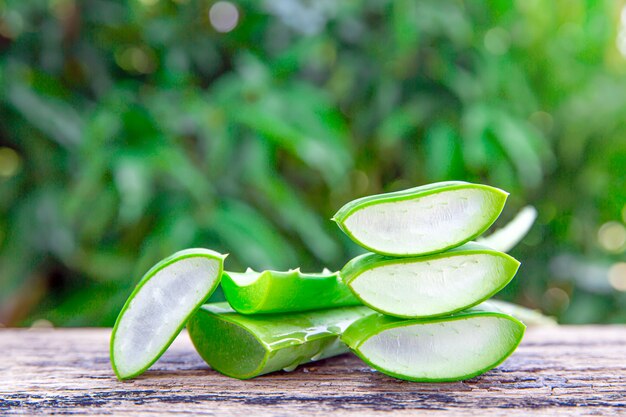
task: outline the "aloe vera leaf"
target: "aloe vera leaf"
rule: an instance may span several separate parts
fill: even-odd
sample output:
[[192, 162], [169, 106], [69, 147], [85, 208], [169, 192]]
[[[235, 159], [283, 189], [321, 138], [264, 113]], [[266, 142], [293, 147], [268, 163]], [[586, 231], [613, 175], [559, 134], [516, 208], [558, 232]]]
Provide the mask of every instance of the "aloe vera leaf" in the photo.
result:
[[110, 344], [110, 357], [113, 370], [119, 379], [128, 379], [143, 373], [162, 355], [182, 329], [189, 318], [213, 292], [218, 285], [223, 271], [223, 261], [226, 256], [207, 249], [195, 248], [177, 252], [154, 265], [142, 278], [128, 298], [119, 315], [112, 332]]
[[445, 315], [476, 305], [491, 297], [507, 285], [515, 275], [519, 267], [520, 263], [509, 255], [472, 242], [438, 254], [416, 257], [387, 257], [379, 254], [369, 253], [354, 258], [341, 270], [340, 275], [356, 296], [366, 305], [382, 313], [402, 318], [427, 317]]
[[477, 242], [485, 245], [497, 250], [508, 252], [520, 242], [527, 234], [537, 218], [537, 210], [532, 206], [526, 206], [508, 223], [500, 229], [485, 237], [477, 239]]
[[343, 334], [341, 338], [359, 357], [372, 367], [385, 374], [405, 380], [423, 382], [440, 382], [465, 380], [481, 374], [497, 366], [513, 353], [521, 341], [525, 330], [524, 324], [512, 316], [493, 310], [486, 303], [482, 306], [470, 309], [449, 316], [425, 319], [403, 319], [377, 314], [371, 315], [355, 322]]
[[330, 309], [284, 315], [242, 315], [237, 313], [226, 303], [204, 304], [191, 318], [187, 325], [191, 339], [200, 356], [215, 370], [225, 375], [240, 379], [247, 379], [283, 369], [289, 371], [304, 363], [326, 358], [347, 352], [348, 348], [339, 340], [339, 336], [347, 327], [358, 319], [374, 312], [364, 306]]
[[282, 313], [304, 311], [337, 307], [361, 305], [361, 303], [339, 277], [339, 273], [325, 270], [321, 273], [304, 273], [297, 269], [283, 272], [269, 270], [258, 272], [249, 269], [245, 273], [223, 272], [221, 283], [226, 299], [235, 311], [242, 314]]
[[514, 316], [521, 321], [527, 326], [553, 326], [558, 324], [554, 317], [544, 315], [538, 310], [531, 309], [517, 304], [499, 300], [492, 300], [487, 301], [494, 308], [495, 308], [501, 312]]
[[373, 252], [393, 256], [412, 256], [436, 253], [458, 246], [475, 238], [487, 230], [500, 214], [509, 194], [497, 188], [484, 185], [453, 181], [437, 183], [391, 193], [369, 196], [352, 201], [342, 207], [332, 219], [354, 242]]

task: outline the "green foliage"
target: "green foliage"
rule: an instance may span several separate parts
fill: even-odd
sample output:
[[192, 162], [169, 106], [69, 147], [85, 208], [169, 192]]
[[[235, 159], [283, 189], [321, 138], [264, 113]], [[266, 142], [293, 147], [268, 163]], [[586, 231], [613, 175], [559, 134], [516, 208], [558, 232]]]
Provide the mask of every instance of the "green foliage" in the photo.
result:
[[626, 286], [623, 268], [607, 279], [609, 267], [623, 257], [624, 244], [607, 248], [596, 239], [600, 226], [613, 220], [613, 242], [626, 218], [621, 217], [626, 198], [626, 61], [615, 46], [620, 24], [620, 3], [615, 1], [499, 2], [423, 1], [309, 2], [302, 0], [238, 1], [239, 22], [232, 32], [218, 33], [210, 23], [211, 0], [131, 0], [124, 2], [93, 0], [2, 0], [0, 12], [0, 323], [24, 325], [42, 317], [58, 325], [109, 325], [140, 276], [159, 259], [185, 247], [200, 246], [231, 253], [226, 266], [231, 270], [302, 267], [305, 271], [338, 268], [359, 250], [327, 219], [346, 202], [360, 196], [450, 179], [484, 182], [512, 192], [503, 222], [525, 203], [536, 204], [541, 217], [526, 242], [512, 254], [524, 261], [518, 279], [503, 296], [557, 315], [567, 322], [626, 321], [626, 295], [613, 289]]

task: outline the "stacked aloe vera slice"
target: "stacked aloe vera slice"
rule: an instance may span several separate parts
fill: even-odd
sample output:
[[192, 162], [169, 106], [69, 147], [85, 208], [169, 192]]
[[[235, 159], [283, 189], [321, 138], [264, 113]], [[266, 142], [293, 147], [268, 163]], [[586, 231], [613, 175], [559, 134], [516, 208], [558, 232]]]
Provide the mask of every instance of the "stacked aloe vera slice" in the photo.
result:
[[371, 251], [352, 260], [340, 271], [343, 280], [363, 303], [379, 313], [357, 321], [342, 336], [342, 340], [363, 360], [382, 372], [403, 379], [419, 381], [448, 381], [470, 378], [496, 366], [513, 352], [521, 340], [525, 327], [519, 320], [498, 310], [486, 303], [476, 307], [506, 286], [517, 272], [520, 263], [503, 252], [471, 241], [487, 230], [498, 217], [505, 204], [507, 193], [489, 186], [457, 182], [446, 182], [390, 194], [367, 197], [349, 203], [338, 212], [334, 219], [345, 233], [361, 246]]
[[[228, 376], [245, 379], [279, 370], [292, 370], [300, 364], [337, 355], [351, 350], [373, 367], [386, 374], [413, 381], [448, 381], [470, 378], [496, 366], [512, 353], [520, 341], [525, 328], [522, 323], [496, 306], [483, 302], [505, 286], [516, 273], [519, 262], [496, 249], [506, 250], [524, 235], [535, 217], [526, 213], [481, 245], [471, 241], [484, 232], [500, 214], [507, 197], [505, 192], [488, 186], [458, 182], [448, 182], [355, 200], [343, 207], [333, 219], [356, 243], [371, 251], [352, 260], [339, 272], [304, 273], [299, 270], [228, 272], [223, 267], [225, 256], [207, 249], [190, 249], [179, 252], [160, 262], [144, 275], [121, 311], [111, 336], [111, 363], [119, 379], [133, 378], [148, 369], [168, 347], [185, 325], [198, 352], [211, 367]], [[220, 282], [228, 302], [204, 304]]]

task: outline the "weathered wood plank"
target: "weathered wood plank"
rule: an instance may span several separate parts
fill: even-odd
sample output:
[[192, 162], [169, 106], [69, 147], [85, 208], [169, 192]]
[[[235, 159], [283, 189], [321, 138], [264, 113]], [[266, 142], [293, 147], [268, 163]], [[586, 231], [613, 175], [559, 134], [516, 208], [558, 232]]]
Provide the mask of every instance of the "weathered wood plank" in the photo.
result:
[[301, 367], [293, 373], [277, 373], [246, 381], [231, 379], [208, 369], [193, 349], [186, 334], [181, 335], [160, 361], [143, 376], [128, 382], [117, 382], [110, 368], [108, 356], [109, 329], [23, 330], [0, 329], [0, 415], [30, 414], [115, 415], [139, 415], [172, 413], [217, 416], [250, 416], [341, 415], [369, 415], [392, 411], [400, 415], [436, 409], [438, 416], [457, 415], [500, 416], [527, 415], [531, 412], [554, 415], [626, 415], [626, 326], [567, 327], [531, 328], [517, 352], [501, 366], [485, 375], [464, 382], [440, 384], [419, 384], [392, 379], [371, 370], [351, 354]]

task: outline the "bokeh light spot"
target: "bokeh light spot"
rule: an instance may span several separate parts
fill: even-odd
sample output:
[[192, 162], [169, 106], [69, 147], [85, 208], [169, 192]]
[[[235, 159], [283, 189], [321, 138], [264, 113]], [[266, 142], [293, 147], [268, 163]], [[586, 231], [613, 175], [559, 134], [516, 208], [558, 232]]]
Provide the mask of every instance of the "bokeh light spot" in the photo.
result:
[[549, 132], [552, 130], [554, 123], [553, 117], [551, 114], [544, 111], [536, 111], [530, 115], [529, 119], [532, 123], [545, 132]]
[[615, 289], [619, 291], [626, 291], [626, 262], [618, 262], [611, 266], [608, 272], [608, 279], [611, 286]]
[[209, 17], [211, 25], [214, 27], [216, 31], [224, 33], [232, 31], [237, 25], [239, 18], [239, 13], [237, 8], [232, 3], [225, 1], [219, 1], [212, 5], [209, 11]]
[[621, 11], [621, 19], [619, 30], [616, 39], [616, 44], [617, 48], [622, 55], [626, 58], [626, 6], [624, 6]]
[[130, 72], [136, 72], [142, 74], [149, 74], [155, 71], [157, 67], [157, 58], [154, 52], [150, 48], [139, 46], [132, 46], [119, 51], [115, 55], [115, 59], [118, 65], [123, 69]]
[[50, 329], [54, 328], [54, 327], [53, 323], [48, 320], [44, 319], [36, 319], [32, 324], [30, 328], [33, 329]]
[[53, 15], [55, 15], [58, 19], [62, 20], [66, 20], [70, 18], [76, 11], [76, 5], [74, 0], [50, 0], [49, 7]]
[[0, 177], [8, 178], [13, 176], [17, 171], [19, 167], [20, 163], [20, 157], [15, 150], [7, 147], [0, 147]]
[[507, 31], [500, 27], [496, 27], [489, 30], [485, 35], [484, 40], [484, 44], [486, 49], [493, 54], [497, 55], [501, 55], [506, 53], [509, 49], [511, 41], [510, 35]]
[[544, 307], [549, 311], [555, 313], [565, 310], [569, 305], [570, 301], [570, 297], [563, 289], [556, 287], [550, 287], [544, 294], [543, 299], [544, 303]]
[[148, 7], [153, 6], [157, 4], [159, 0], [139, 0], [140, 3]]
[[4, 14], [0, 20], [0, 35], [9, 39], [15, 39], [20, 35], [23, 30], [24, 26], [24, 22], [22, 16], [18, 12], [14, 10], [10, 10]]
[[626, 245], [626, 228], [621, 223], [614, 221], [610, 221], [601, 226], [598, 232], [598, 240], [601, 246], [606, 250], [612, 252], [619, 252], [623, 250]]

